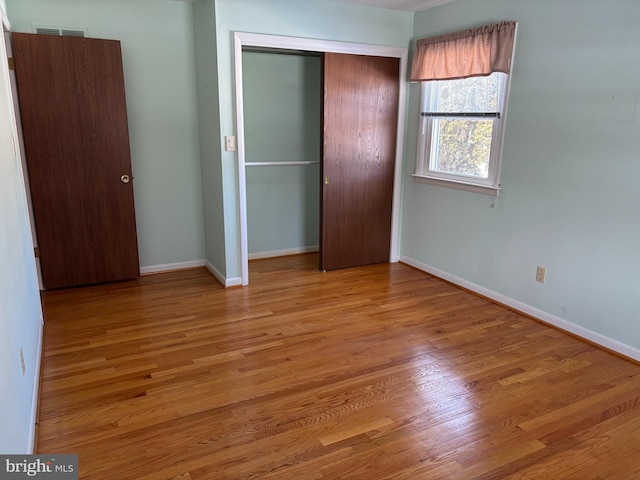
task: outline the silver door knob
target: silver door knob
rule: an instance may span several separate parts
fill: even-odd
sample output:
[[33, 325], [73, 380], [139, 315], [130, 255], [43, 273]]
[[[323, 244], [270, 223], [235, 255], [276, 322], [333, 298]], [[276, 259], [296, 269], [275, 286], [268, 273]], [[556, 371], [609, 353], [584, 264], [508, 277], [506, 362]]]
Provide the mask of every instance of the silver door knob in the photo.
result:
[[127, 184], [130, 182], [130, 176], [125, 174], [120, 177], [122, 183]]

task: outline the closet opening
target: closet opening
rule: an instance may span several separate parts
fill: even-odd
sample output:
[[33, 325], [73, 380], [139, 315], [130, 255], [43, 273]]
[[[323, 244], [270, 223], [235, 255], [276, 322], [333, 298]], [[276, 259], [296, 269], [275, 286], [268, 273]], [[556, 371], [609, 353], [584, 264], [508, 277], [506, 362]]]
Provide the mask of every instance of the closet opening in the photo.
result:
[[[404, 48], [239, 32], [234, 32], [235, 101], [238, 174], [239, 250], [243, 285], [249, 285], [249, 259], [320, 250], [320, 269], [346, 268], [350, 265], [329, 265], [325, 258], [330, 250], [335, 258], [345, 250], [357, 255], [361, 246], [368, 246], [369, 231], [376, 231], [364, 220], [377, 218], [348, 208], [352, 205], [369, 205], [370, 210], [378, 212], [367, 197], [372, 182], [377, 185], [377, 179], [363, 179], [363, 174], [382, 171], [375, 164], [378, 160], [378, 145], [383, 145], [388, 164], [384, 167], [387, 185], [383, 196], [389, 207], [385, 213], [387, 230], [382, 261], [379, 256], [374, 262], [397, 262], [401, 180], [406, 101], [408, 48]], [[268, 88], [282, 72], [276, 68], [254, 71], [252, 62], [277, 64], [296, 63], [298, 71], [304, 72], [304, 91], [285, 74], [284, 86], [298, 94], [295, 101], [287, 99], [280, 86]], [[364, 122], [362, 100], [366, 99], [393, 99], [394, 106], [386, 110], [383, 122], [370, 116], [381, 110], [370, 105]], [[368, 157], [368, 166], [357, 168], [360, 178], [354, 178], [352, 170], [340, 167], [346, 163], [338, 157], [348, 150], [349, 159]], [[326, 59], [333, 58], [334, 88], [331, 101], [327, 103], [327, 82]], [[362, 77], [362, 70], [377, 75], [377, 68], [385, 85], [377, 91], [368, 91], [369, 77]], [[354, 87], [351, 80], [358, 77], [361, 90], [352, 100], [342, 95], [342, 85]], [[380, 139], [378, 126], [385, 123], [384, 142], [374, 144], [361, 141], [364, 137]], [[362, 227], [355, 230], [359, 239], [344, 230], [354, 223], [352, 219], [360, 220]], [[344, 115], [340, 106], [342, 102], [361, 111], [350, 116]], [[340, 56], [359, 57], [358, 62], [341, 63]], [[319, 113], [310, 113], [306, 107], [320, 102]], [[351, 145], [360, 144], [354, 148], [341, 148], [344, 138], [350, 139]], [[286, 228], [276, 228], [286, 218], [302, 220], [289, 222]], [[327, 125], [333, 125], [332, 138], [327, 142]], [[355, 200], [341, 195], [352, 191], [359, 196]], [[254, 109], [261, 109], [269, 116], [254, 115]], [[293, 132], [298, 132], [297, 141], [292, 144]], [[331, 118], [327, 119], [328, 108], [333, 108]], [[290, 124], [297, 114], [300, 123]], [[344, 220], [337, 225], [332, 221], [337, 218]], [[283, 238], [297, 242], [282, 243]], [[377, 63], [387, 64], [378, 70]], [[342, 124], [347, 133], [341, 134]], [[331, 243], [326, 239], [339, 239]]]
[[246, 200], [248, 255], [249, 260], [319, 251], [320, 199], [320, 179], [322, 147], [322, 53], [297, 50], [254, 47], [243, 47], [242, 52], [244, 115], [244, 164], [246, 168]]

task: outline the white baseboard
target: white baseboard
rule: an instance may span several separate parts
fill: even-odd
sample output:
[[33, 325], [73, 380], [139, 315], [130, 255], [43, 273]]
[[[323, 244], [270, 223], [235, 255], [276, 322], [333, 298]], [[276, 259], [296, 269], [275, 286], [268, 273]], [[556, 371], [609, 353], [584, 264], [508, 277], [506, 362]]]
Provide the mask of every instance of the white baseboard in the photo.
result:
[[242, 285], [242, 280], [240, 277], [234, 278], [227, 278], [220, 272], [208, 261], [205, 263], [205, 267], [209, 272], [224, 288]]
[[36, 433], [39, 404], [39, 391], [42, 369], [41, 370], [42, 362], [43, 336], [44, 334], [44, 325], [41, 319], [38, 337], [36, 355], [36, 361], [34, 366], [35, 370], [33, 390], [31, 409], [30, 429], [28, 439], [29, 443], [27, 451], [31, 454], [33, 454], [35, 450]]
[[234, 277], [226, 279], [225, 284], [225, 288], [230, 287], [238, 286], [242, 286], [242, 278], [240, 277]]
[[317, 252], [319, 251], [319, 246], [311, 246], [280, 250], [265, 252], [252, 253], [248, 254], [248, 259], [251, 260], [266, 258], [271, 258], [275, 257]]
[[550, 325], [601, 346], [629, 358], [640, 361], [640, 350], [556, 316], [471, 282], [406, 256], [400, 256], [400, 261], [425, 272], [457, 285], [512, 308]]
[[185, 269], [200, 267], [205, 266], [205, 259], [192, 261], [158, 265], [142, 267], [140, 269], [140, 273], [143, 275], [155, 273], [166, 272]]

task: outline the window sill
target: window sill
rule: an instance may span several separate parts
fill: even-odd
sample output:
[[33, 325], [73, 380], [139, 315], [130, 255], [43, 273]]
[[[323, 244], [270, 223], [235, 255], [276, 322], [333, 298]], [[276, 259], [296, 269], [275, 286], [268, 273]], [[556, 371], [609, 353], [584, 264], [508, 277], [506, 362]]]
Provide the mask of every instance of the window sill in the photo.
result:
[[429, 177], [417, 174], [411, 174], [415, 182], [435, 185], [483, 194], [494, 196], [498, 197], [501, 189], [500, 186], [496, 187], [492, 186], [460, 181]]

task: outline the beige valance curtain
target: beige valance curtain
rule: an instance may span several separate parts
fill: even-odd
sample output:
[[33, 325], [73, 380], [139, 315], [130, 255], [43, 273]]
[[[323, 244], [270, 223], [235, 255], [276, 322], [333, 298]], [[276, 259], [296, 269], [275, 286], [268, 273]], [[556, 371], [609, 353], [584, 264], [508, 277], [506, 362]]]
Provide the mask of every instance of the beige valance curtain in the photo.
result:
[[411, 81], [423, 81], [466, 78], [477, 76], [487, 76], [494, 72], [509, 73], [515, 37], [516, 22], [508, 21], [454, 33], [421, 39], [417, 41], [416, 49], [413, 59], [411, 75]]

